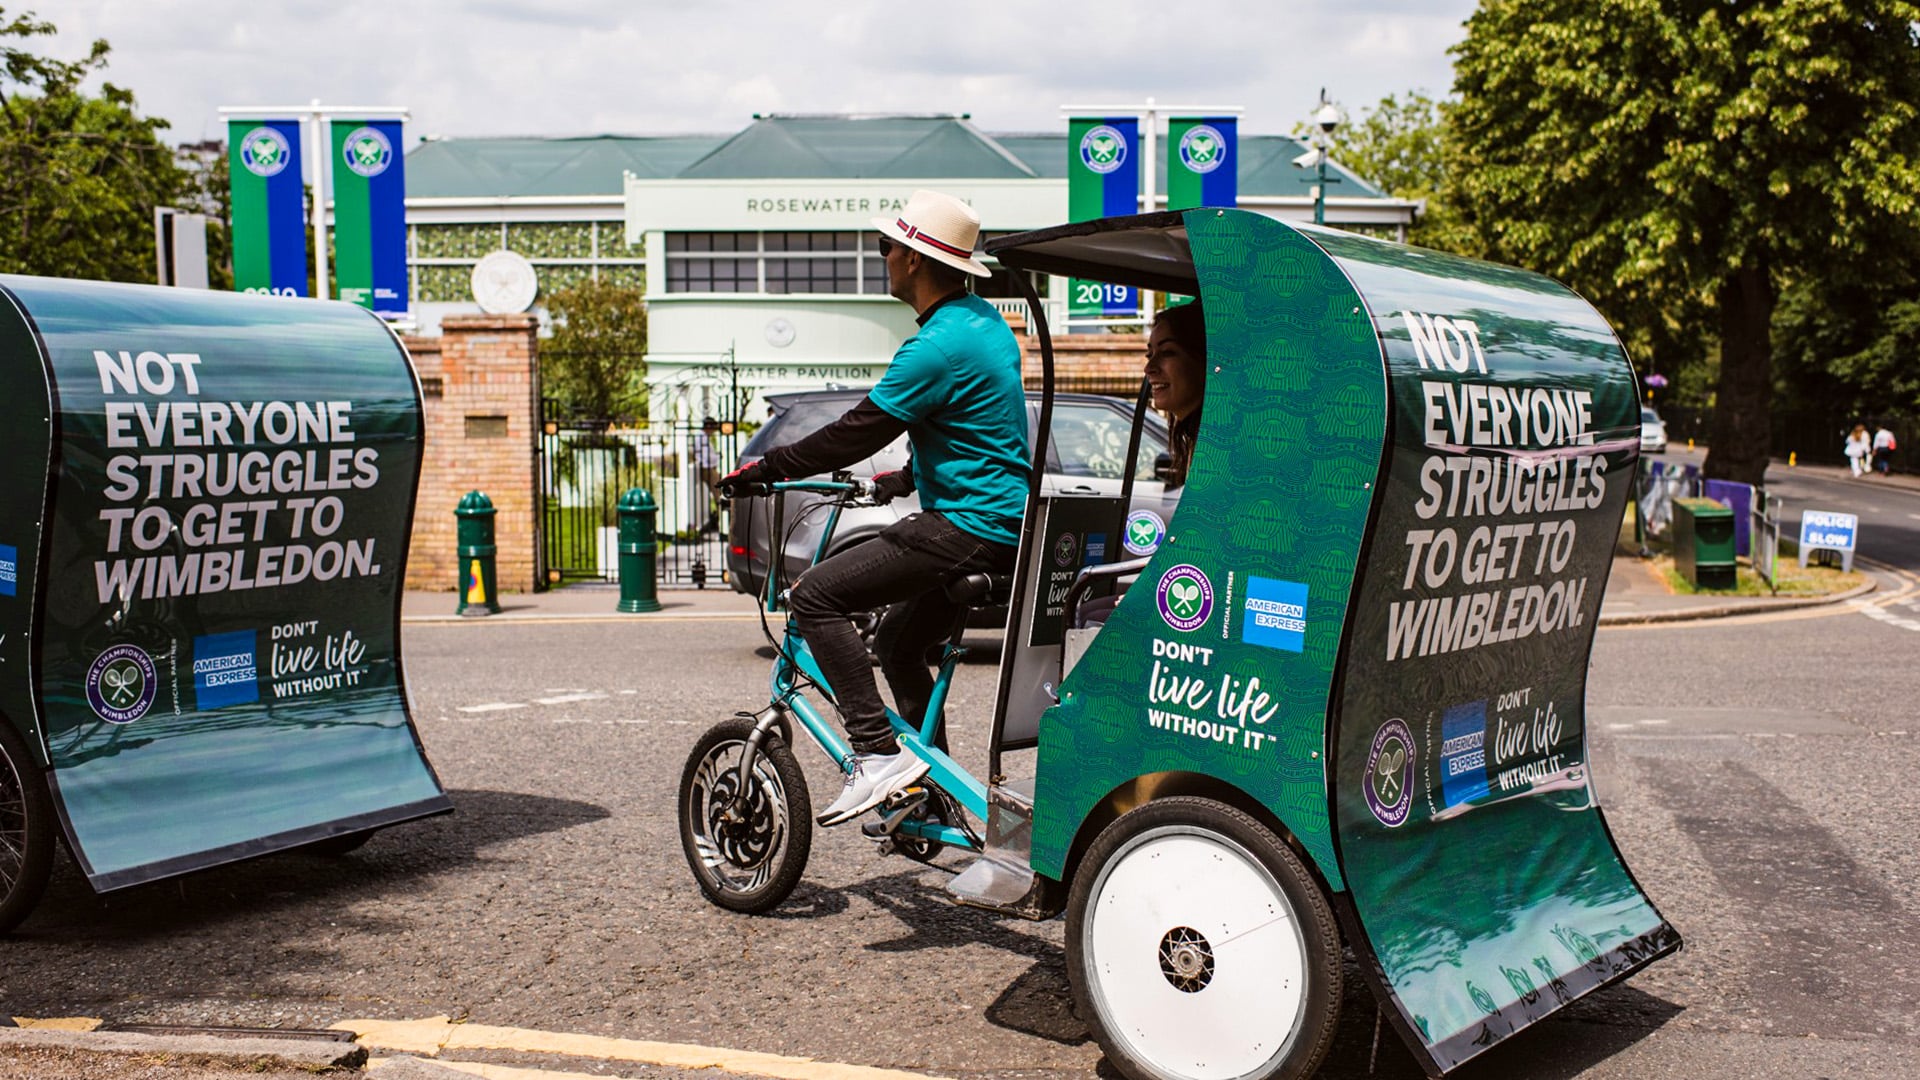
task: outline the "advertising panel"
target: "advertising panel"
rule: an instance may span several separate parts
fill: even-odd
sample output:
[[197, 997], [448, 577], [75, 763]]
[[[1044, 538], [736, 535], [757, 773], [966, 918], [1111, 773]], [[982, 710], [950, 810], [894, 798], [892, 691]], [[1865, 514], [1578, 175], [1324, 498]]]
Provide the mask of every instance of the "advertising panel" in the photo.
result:
[[286, 296], [309, 296], [305, 207], [301, 152], [301, 121], [291, 120], [234, 120], [229, 122], [229, 162], [233, 256], [236, 291]]
[[[1075, 222], [1139, 212], [1141, 158], [1138, 119], [1131, 116], [1106, 118], [1072, 118], [1068, 127], [1069, 220]], [[1069, 283], [1069, 313], [1071, 317], [1138, 314], [1139, 292], [1130, 286], [1073, 279]]]
[[[33, 319], [55, 391], [57, 474], [44, 546], [39, 561], [33, 666], [56, 798], [80, 865], [96, 889], [116, 888], [354, 830], [391, 824], [450, 808], [411, 728], [398, 659], [398, 602], [423, 433], [416, 382], [400, 344], [378, 320], [347, 306], [142, 287], [0, 276], [0, 289]], [[0, 331], [11, 373], [20, 362], [16, 343]]]
[[1628, 361], [1612, 330], [1589, 305], [1553, 282], [1514, 270], [1316, 230], [1366, 300], [1391, 379], [1392, 450], [1350, 630], [1333, 768], [1335, 824], [1350, 894], [1404, 1026], [1445, 1068], [1676, 945], [1678, 939], [1641, 893], [1614, 847], [1594, 799], [1585, 734], [1586, 662], [1638, 452], [1638, 410]]
[[331, 117], [329, 124], [333, 158], [330, 169], [333, 181], [335, 268], [339, 299], [369, 309], [387, 320], [406, 316], [409, 301], [402, 122], [395, 120], [361, 121]]

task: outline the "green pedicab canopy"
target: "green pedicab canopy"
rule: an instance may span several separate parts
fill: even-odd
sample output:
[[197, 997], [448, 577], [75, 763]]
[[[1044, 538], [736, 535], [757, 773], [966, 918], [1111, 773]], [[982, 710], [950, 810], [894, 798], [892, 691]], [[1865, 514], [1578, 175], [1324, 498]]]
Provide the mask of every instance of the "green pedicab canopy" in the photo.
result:
[[1678, 947], [1679, 938], [1647, 900], [1618, 854], [1593, 794], [1585, 729], [1585, 680], [1597, 614], [1638, 455], [1637, 385], [1622, 346], [1597, 311], [1559, 284], [1523, 271], [1230, 210], [1203, 209], [1071, 225], [997, 240], [988, 247], [1005, 265], [1201, 297], [1208, 335], [1206, 406], [1189, 480], [1164, 542], [1070, 675], [1041, 726], [1033, 844], [1034, 868], [1060, 879], [1098, 821], [1153, 790], [1235, 790], [1295, 840], [1327, 886], [1389, 1016], [1431, 1072], [1445, 1071], [1548, 1013]]
[[398, 608], [423, 431], [417, 385], [401, 345], [380, 321], [350, 305], [0, 275], [0, 468], [0, 564], [13, 564], [0, 587], [0, 722], [11, 722], [43, 762], [72, 850], [95, 889], [111, 889], [451, 809], [411, 727], [399, 661]]

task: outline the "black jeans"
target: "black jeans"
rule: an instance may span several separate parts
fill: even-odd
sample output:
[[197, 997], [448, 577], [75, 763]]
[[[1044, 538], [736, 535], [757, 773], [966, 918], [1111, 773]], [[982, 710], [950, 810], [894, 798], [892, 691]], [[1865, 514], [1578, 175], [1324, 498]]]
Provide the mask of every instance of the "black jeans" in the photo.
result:
[[980, 539], [956, 527], [938, 512], [919, 512], [904, 518], [869, 541], [817, 564], [801, 575], [787, 599], [797, 628], [810, 647], [832, 689], [854, 751], [892, 755], [898, 748], [881, 700], [865, 647], [850, 622], [854, 615], [892, 605], [876, 631], [876, 650], [902, 716], [915, 723], [923, 716], [934, 685], [926, 657], [927, 649], [950, 636], [962, 609], [943, 592], [947, 583], [972, 572], [1011, 572], [1018, 554], [1013, 547]]

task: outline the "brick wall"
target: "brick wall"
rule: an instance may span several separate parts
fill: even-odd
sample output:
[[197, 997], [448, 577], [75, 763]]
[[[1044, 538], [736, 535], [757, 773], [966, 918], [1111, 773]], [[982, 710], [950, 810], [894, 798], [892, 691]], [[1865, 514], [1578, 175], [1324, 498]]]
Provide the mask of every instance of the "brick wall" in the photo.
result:
[[409, 590], [455, 590], [459, 585], [454, 508], [467, 490], [486, 492], [496, 509], [497, 579], [502, 592], [525, 592], [535, 588], [535, 452], [538, 438], [539, 400], [535, 360], [537, 320], [532, 314], [447, 316], [441, 323], [442, 336], [405, 338], [424, 388], [425, 451], [405, 583]]
[[[1145, 334], [1133, 333], [1054, 334], [1055, 391], [1106, 394], [1131, 399], [1137, 394], [1145, 364]], [[1042, 376], [1039, 337], [1026, 333], [1025, 320], [1017, 314], [1007, 319], [1023, 349], [1023, 379], [1028, 389], [1040, 389]]]

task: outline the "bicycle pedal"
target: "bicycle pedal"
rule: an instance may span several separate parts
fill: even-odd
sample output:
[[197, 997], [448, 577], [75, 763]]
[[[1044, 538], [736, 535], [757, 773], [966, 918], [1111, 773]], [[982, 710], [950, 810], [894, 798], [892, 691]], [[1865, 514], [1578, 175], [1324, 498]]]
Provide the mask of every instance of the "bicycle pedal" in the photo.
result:
[[924, 786], [912, 785], [889, 795], [878, 808], [883, 816], [890, 816], [899, 811], [911, 809], [926, 801], [929, 793]]

